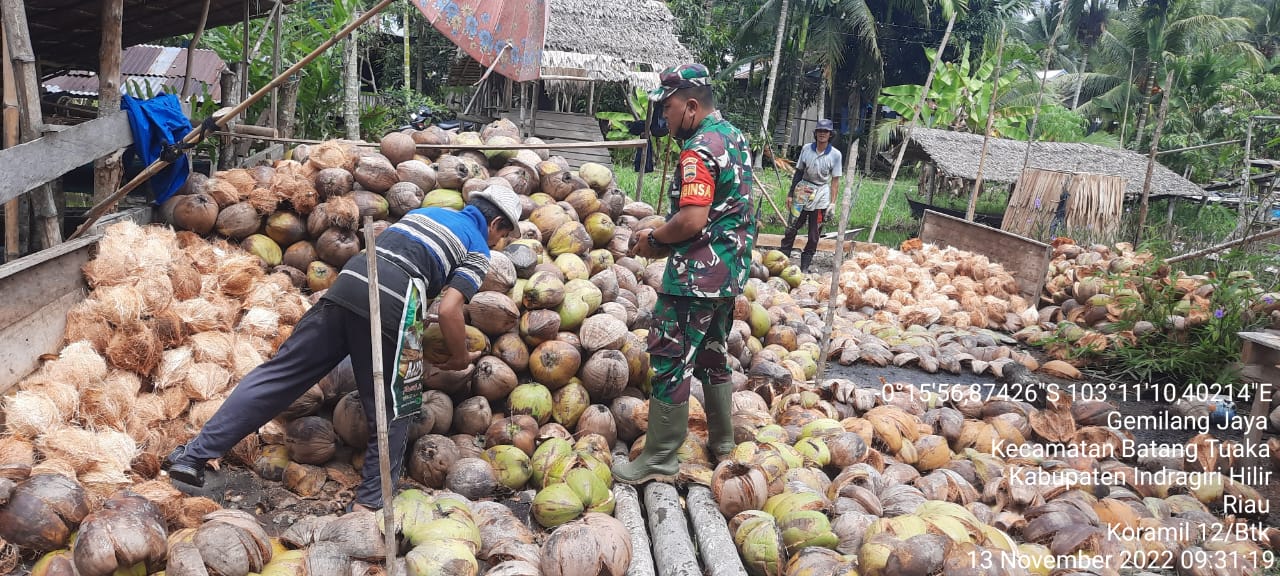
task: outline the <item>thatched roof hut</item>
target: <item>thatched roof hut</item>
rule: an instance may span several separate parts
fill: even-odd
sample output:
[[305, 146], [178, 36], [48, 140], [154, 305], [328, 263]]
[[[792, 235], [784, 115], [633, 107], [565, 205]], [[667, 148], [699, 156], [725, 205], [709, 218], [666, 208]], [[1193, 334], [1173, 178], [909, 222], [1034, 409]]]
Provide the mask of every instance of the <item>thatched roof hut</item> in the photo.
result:
[[[1140, 196], [1149, 158], [1133, 151], [1079, 143], [1036, 142], [1032, 149], [1028, 167], [1067, 172], [1083, 172], [1116, 176], [1126, 179], [1126, 196]], [[971, 180], [976, 179], [983, 142], [983, 135], [917, 127], [912, 130], [906, 159], [932, 162], [944, 175]], [[993, 183], [1015, 183], [1021, 173], [1027, 142], [991, 137], [983, 170], [983, 181]], [[1150, 196], [1202, 197], [1210, 193], [1158, 163], [1154, 167]]]
[[675, 33], [676, 21], [665, 3], [659, 0], [550, 0], [548, 20], [542, 62], [543, 76], [580, 76], [592, 79], [613, 82], [631, 81], [635, 85], [656, 87], [658, 83], [657, 73], [666, 67], [691, 61], [692, 55], [680, 42]]

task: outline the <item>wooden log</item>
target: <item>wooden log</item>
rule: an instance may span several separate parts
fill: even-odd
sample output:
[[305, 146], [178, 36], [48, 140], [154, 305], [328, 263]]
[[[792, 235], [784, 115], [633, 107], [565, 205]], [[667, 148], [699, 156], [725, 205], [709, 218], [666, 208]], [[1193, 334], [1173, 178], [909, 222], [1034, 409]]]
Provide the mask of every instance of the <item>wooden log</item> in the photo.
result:
[[679, 494], [672, 485], [660, 482], [650, 482], [644, 486], [645, 502], [649, 531], [653, 538], [653, 549], [657, 573], [666, 576], [701, 576], [702, 574], [689, 532], [687, 519], [681, 503]]
[[[120, 86], [121, 81], [123, 0], [102, 0], [101, 9], [101, 38], [100, 53], [98, 111], [99, 118], [120, 114], [121, 93]], [[104, 157], [94, 160], [94, 187], [93, 200], [97, 202], [114, 192], [119, 183], [122, 172], [121, 158], [124, 150], [116, 150]]]
[[698, 545], [704, 564], [707, 568], [706, 576], [746, 576], [746, 571], [728, 528], [725, 518], [721, 513], [710, 490], [702, 485], [691, 485], [688, 490], [686, 500], [693, 529], [697, 538]]
[[[9, 51], [3, 26], [0, 26], [0, 71], [0, 81], [3, 85], [3, 114], [0, 120], [3, 125], [3, 140], [0, 145], [4, 150], [18, 145], [20, 138], [19, 124], [20, 120], [14, 74], [9, 55]], [[4, 206], [5, 216], [5, 262], [13, 261], [21, 255], [20, 244], [20, 202], [17, 198], [6, 201]]]
[[[39, 138], [44, 125], [39, 94], [39, 78], [34, 54], [32, 49], [25, 8], [23, 0], [0, 0], [0, 12], [5, 30], [15, 77], [21, 122], [21, 141], [28, 142]], [[51, 186], [43, 185], [32, 192], [33, 208], [41, 224], [41, 246], [50, 247], [62, 241], [61, 227]]]
[[[637, 492], [634, 487], [616, 482], [612, 489], [616, 503], [614, 517], [621, 521], [628, 530], [632, 546], [632, 559], [625, 576], [656, 576], [650, 540], [645, 528], [645, 518], [641, 508]], [[621, 453], [614, 456], [614, 464], [627, 463], [625, 446]]]

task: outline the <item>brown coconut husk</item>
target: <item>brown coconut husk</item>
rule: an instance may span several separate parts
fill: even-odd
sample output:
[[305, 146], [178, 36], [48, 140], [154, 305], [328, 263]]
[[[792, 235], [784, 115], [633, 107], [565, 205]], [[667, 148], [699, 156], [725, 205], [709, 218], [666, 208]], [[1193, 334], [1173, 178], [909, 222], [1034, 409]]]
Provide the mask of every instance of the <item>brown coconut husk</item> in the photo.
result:
[[203, 427], [213, 416], [222, 405], [224, 399], [212, 399], [193, 403], [188, 413], [187, 422], [193, 427], [198, 429]]
[[106, 352], [106, 357], [113, 366], [143, 375], [150, 374], [161, 360], [163, 348], [154, 331], [142, 321], [118, 328], [110, 340]]
[[129, 412], [125, 427], [126, 432], [141, 444], [145, 444], [148, 434], [157, 424], [165, 419], [163, 399], [159, 395], [150, 393], [144, 393], [136, 396]]
[[351, 195], [330, 198], [326, 203], [326, 211], [329, 217], [329, 226], [350, 230], [356, 230], [360, 223], [360, 208]]
[[218, 331], [210, 331], [196, 334], [191, 337], [191, 348], [195, 362], [206, 362], [218, 364], [224, 366], [232, 366], [233, 355], [235, 340], [231, 334]]
[[18, 438], [30, 440], [39, 437], [44, 431], [66, 423], [68, 418], [48, 396], [33, 390], [22, 390], [4, 400], [5, 425], [7, 430]]
[[134, 405], [141, 386], [141, 380], [134, 373], [117, 370], [99, 385], [84, 387], [81, 392], [81, 416], [84, 423], [92, 427], [110, 427], [118, 429], [126, 429], [130, 415], [134, 409]]
[[188, 328], [176, 311], [167, 309], [147, 321], [161, 343], [163, 349], [167, 350], [176, 348], [185, 345], [189, 336]]
[[146, 302], [138, 289], [131, 285], [115, 285], [96, 288], [93, 296], [97, 301], [100, 315], [116, 327], [132, 324], [140, 320], [144, 313]]
[[162, 355], [162, 359], [153, 375], [152, 383], [154, 390], [163, 390], [180, 384], [186, 380], [187, 374], [194, 362], [192, 349], [188, 346], [166, 350]]
[[218, 268], [217, 273], [219, 290], [224, 294], [231, 297], [241, 297], [248, 293], [253, 286], [254, 282], [265, 275], [259, 257], [240, 251], [227, 257]]
[[89, 342], [98, 353], [104, 352], [109, 341], [112, 331], [111, 326], [99, 311], [97, 301], [91, 298], [74, 305], [67, 313], [65, 339], [66, 343], [73, 343], [79, 341]]
[[197, 362], [191, 366], [182, 385], [184, 391], [192, 401], [204, 401], [221, 398], [231, 386], [232, 373], [219, 364], [208, 362]]
[[267, 188], [257, 187], [248, 194], [248, 201], [253, 208], [261, 215], [267, 215], [277, 210], [279, 203], [281, 199], [275, 192]]
[[255, 307], [248, 309], [242, 317], [237, 328], [237, 332], [256, 336], [268, 339], [274, 339], [278, 334], [280, 327], [280, 318], [278, 313], [268, 308]]
[[184, 253], [180, 253], [175, 258], [168, 271], [168, 275], [173, 291], [173, 298], [178, 301], [194, 298], [200, 295], [200, 273], [191, 258]]
[[0, 442], [0, 478], [18, 482], [28, 477], [35, 462], [35, 455], [33, 443], [17, 437], [5, 437]]
[[224, 321], [222, 309], [211, 301], [204, 298], [195, 298], [176, 303], [170, 308], [179, 317], [190, 333], [195, 334], [208, 331], [224, 330], [229, 328]]
[[71, 478], [75, 478], [77, 474], [73, 466], [63, 459], [46, 457], [34, 465], [31, 470], [31, 475], [46, 474], [57, 474]]
[[265, 355], [258, 351], [252, 339], [244, 338], [239, 338], [235, 343], [232, 362], [233, 366], [233, 376], [237, 382], [242, 379], [251, 371], [258, 366], [265, 362]]
[[174, 387], [163, 389], [155, 394], [162, 400], [163, 416], [165, 421], [171, 421], [180, 418], [183, 413], [190, 407], [191, 401], [180, 385]]
[[251, 433], [244, 438], [234, 446], [226, 455], [228, 461], [244, 466], [252, 467], [257, 457], [261, 442], [257, 433]]
[[154, 316], [168, 308], [174, 300], [174, 289], [172, 283], [167, 275], [154, 274], [137, 279], [134, 284], [143, 301], [143, 316]]
[[100, 381], [108, 374], [108, 368], [106, 360], [98, 353], [89, 341], [72, 341], [59, 354], [57, 358], [46, 363], [42, 366], [39, 374], [42, 378], [71, 384], [77, 386]]

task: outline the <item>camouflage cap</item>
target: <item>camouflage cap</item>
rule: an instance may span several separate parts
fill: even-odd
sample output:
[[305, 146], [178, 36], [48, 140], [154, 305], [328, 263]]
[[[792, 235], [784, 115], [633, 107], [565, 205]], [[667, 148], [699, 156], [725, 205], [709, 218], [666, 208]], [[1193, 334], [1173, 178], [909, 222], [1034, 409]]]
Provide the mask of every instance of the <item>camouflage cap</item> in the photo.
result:
[[706, 67], [697, 63], [690, 63], [667, 68], [660, 73], [660, 87], [649, 92], [650, 101], [659, 102], [669, 97], [680, 89], [710, 85], [710, 75]]

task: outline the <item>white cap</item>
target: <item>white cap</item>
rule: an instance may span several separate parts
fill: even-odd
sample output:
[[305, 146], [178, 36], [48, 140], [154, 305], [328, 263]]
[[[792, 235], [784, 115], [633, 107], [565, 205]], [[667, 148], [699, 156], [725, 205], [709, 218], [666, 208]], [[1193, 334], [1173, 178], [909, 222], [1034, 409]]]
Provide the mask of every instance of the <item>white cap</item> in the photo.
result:
[[523, 208], [518, 196], [511, 188], [491, 185], [482, 190], [471, 192], [470, 196], [486, 199], [500, 210], [514, 228], [518, 224]]

